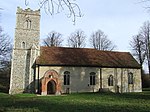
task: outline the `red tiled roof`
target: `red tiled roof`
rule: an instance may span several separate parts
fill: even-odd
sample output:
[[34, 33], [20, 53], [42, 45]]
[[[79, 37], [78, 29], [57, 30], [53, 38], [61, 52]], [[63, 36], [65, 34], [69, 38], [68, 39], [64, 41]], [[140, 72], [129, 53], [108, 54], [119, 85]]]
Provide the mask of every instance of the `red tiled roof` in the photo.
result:
[[127, 68], [140, 68], [140, 66], [138, 63], [129, 52], [120, 52], [106, 51], [102, 51], [94, 49], [84, 48], [74, 48], [56, 47], [41, 47], [40, 57], [39, 55], [38, 59], [37, 57], [36, 64], [41, 65], [49, 65], [66, 66], [88, 66], [109, 67]]

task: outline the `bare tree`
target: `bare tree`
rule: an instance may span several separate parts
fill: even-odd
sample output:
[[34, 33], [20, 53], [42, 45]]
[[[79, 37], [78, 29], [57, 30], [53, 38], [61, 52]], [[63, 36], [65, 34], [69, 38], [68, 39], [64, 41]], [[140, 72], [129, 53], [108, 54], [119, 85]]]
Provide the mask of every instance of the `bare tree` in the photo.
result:
[[144, 40], [142, 36], [140, 35], [142, 34], [138, 34], [138, 35], [133, 36], [132, 40], [130, 41], [130, 45], [132, 49], [133, 56], [135, 56], [140, 64], [141, 66], [141, 68], [144, 62], [146, 57], [146, 53], [145, 50], [146, 48]]
[[0, 26], [0, 70], [4, 70], [4, 68], [7, 68], [8, 70], [8, 66], [10, 69], [10, 61], [12, 48], [11, 41], [10, 37], [6, 34], [5, 33], [4, 34], [2, 29]]
[[[46, 13], [51, 13], [49, 14], [53, 15], [57, 13], [59, 13], [64, 10], [67, 11], [68, 11], [67, 17], [70, 18], [72, 18], [72, 21], [75, 23], [77, 17], [82, 17], [81, 11], [80, 8], [76, 2], [76, 0], [41, 0], [37, 1], [37, 2], [40, 8], [44, 8], [44, 9]], [[30, 1], [31, 0], [25, 0], [25, 4], [28, 5], [29, 5]]]
[[107, 38], [107, 34], [106, 36], [103, 31], [99, 30], [95, 32], [91, 35], [90, 42], [92, 46], [93, 47], [98, 50], [106, 50], [111, 51], [115, 49], [117, 47], [111, 42], [113, 41], [111, 41]]
[[150, 75], [150, 22], [149, 21], [145, 21], [147, 22], [144, 22], [143, 26], [141, 28], [140, 33], [141, 35], [144, 40], [145, 46], [146, 46], [145, 49], [146, 56], [148, 67], [149, 73]]
[[85, 43], [86, 35], [85, 37], [84, 31], [80, 30], [76, 30], [74, 33], [70, 34], [70, 36], [68, 38], [68, 43], [69, 47], [78, 48], [84, 48], [86, 44]]
[[62, 46], [62, 42], [63, 42], [62, 38], [62, 34], [61, 34], [57, 32], [53, 31], [49, 33], [48, 32], [47, 38], [43, 40], [43, 44], [46, 46], [50, 47], [55, 46], [57, 47]]

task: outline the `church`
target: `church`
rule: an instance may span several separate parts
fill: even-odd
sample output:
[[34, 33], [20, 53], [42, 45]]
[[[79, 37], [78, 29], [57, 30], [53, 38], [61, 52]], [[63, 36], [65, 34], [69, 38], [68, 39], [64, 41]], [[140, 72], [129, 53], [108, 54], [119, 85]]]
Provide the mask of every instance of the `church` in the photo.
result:
[[36, 10], [34, 11], [29, 8], [24, 10], [18, 6], [16, 16], [16, 23], [14, 43], [12, 58], [10, 85], [9, 94], [28, 93], [32, 93], [44, 95], [53, 94], [59, 95], [65, 93], [93, 92], [99, 92], [108, 91], [117, 93], [132, 92], [142, 92], [141, 79], [141, 67], [138, 63], [129, 52], [106, 51], [102, 51], [90, 48], [80, 48], [58, 47], [48, 47], [40, 46], [40, 10]]

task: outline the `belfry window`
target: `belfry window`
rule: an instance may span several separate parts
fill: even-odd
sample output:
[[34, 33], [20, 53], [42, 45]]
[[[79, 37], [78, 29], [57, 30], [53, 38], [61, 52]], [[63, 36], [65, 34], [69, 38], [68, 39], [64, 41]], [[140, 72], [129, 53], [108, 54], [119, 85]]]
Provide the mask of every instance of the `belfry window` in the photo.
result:
[[27, 19], [25, 25], [25, 26], [27, 29], [31, 29], [31, 20], [29, 19]]
[[96, 73], [95, 72], [91, 72], [90, 75], [90, 85], [95, 85], [95, 75]]
[[108, 86], [113, 86], [113, 76], [111, 74], [108, 79]]
[[26, 46], [24, 41], [23, 43], [22, 41], [22, 48], [25, 49], [25, 45]]
[[70, 72], [66, 71], [64, 73], [64, 85], [70, 85]]
[[133, 73], [129, 72], [131, 73], [128, 73], [128, 84], [133, 84]]

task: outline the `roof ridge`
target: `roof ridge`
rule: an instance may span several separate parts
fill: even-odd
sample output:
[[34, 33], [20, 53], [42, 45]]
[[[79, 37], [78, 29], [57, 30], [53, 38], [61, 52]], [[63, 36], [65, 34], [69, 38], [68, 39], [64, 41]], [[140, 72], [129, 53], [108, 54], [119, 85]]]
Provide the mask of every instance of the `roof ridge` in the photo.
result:
[[116, 53], [129, 53], [130, 55], [130, 52], [126, 52], [118, 51], [112, 51], [102, 50], [98, 50], [94, 48], [80, 48], [66, 47], [58, 47], [54, 46], [50, 47], [45, 46], [41, 46], [39, 47], [50, 48], [56, 48], [69, 49], [81, 49], [90, 50], [94, 50], [102, 52], [109, 52], [113, 53], [111, 52]]

